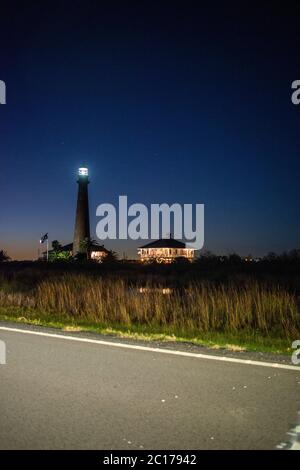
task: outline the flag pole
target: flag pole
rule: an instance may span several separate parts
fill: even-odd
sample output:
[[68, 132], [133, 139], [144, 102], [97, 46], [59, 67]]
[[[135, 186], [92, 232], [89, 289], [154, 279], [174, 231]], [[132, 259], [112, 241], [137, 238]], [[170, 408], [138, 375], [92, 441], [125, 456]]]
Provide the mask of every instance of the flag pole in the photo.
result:
[[46, 239], [47, 245], [46, 244], [47, 256], [47, 261], [48, 263], [49, 256], [49, 252], [48, 247], [49, 249], [48, 240], [48, 235], [47, 237], [47, 241]]

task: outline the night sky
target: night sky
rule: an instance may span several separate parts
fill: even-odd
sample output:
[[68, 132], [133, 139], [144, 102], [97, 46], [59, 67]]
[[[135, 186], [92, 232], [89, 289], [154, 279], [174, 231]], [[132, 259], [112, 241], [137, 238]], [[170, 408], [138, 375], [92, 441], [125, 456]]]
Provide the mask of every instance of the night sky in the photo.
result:
[[[0, 33], [0, 77], [7, 85], [7, 105], [0, 105], [0, 245], [13, 259], [36, 258], [41, 234], [49, 232], [50, 240], [57, 239], [64, 244], [73, 240], [77, 184], [76, 173], [78, 166], [88, 165], [90, 173], [90, 200], [91, 232], [95, 234], [97, 205], [103, 202], [116, 203], [119, 195], [128, 194], [129, 203], [205, 203], [205, 249], [224, 254], [234, 252], [259, 256], [271, 251], [280, 252], [299, 247], [300, 217], [300, 107], [291, 103], [291, 83], [300, 78], [299, 37], [300, 12], [291, 3], [287, 11], [270, 2], [263, 7], [245, 1], [237, 3], [201, 2], [96, 2], [88, 1], [50, 2], [12, 2], [5, 7], [1, 4]], [[134, 256], [141, 242], [105, 242], [106, 247]]]

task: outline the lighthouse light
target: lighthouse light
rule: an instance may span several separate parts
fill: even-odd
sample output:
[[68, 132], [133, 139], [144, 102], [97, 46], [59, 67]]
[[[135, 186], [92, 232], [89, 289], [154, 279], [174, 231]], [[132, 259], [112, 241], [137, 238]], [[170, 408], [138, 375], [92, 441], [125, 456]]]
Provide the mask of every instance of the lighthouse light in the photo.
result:
[[88, 176], [88, 168], [81, 167], [80, 169], [79, 167], [78, 174], [81, 176]]

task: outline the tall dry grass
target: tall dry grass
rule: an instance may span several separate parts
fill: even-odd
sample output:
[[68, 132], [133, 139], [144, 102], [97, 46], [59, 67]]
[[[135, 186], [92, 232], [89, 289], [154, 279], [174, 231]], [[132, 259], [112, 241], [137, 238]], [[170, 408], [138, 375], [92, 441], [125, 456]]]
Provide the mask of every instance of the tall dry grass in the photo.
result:
[[8, 291], [0, 288], [0, 306], [28, 307], [44, 313], [107, 324], [162, 326], [196, 332], [222, 331], [226, 332], [247, 331], [256, 331], [266, 335], [270, 334], [285, 338], [292, 338], [300, 334], [300, 322], [299, 307], [295, 296], [279, 288], [262, 286], [254, 282], [241, 287], [194, 284], [185, 289], [169, 291], [158, 286], [149, 286], [143, 289], [127, 285], [123, 280], [113, 280], [97, 279], [84, 275], [69, 274], [55, 280], [44, 280], [29, 293]]

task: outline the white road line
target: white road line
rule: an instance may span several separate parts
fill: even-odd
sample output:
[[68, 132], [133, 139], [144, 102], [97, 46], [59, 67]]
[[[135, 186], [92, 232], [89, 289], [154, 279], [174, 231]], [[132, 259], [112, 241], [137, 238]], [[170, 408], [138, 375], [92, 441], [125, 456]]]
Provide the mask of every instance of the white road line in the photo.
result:
[[267, 367], [290, 370], [300, 372], [300, 367], [291, 365], [268, 362], [248, 360], [234, 358], [223, 356], [212, 355], [196, 353], [160, 348], [156, 348], [124, 343], [120, 343], [108, 341], [77, 337], [66, 335], [41, 332], [30, 330], [6, 327], [0, 327], [0, 330], [18, 333], [28, 334], [72, 341], [110, 346], [120, 348], [138, 350], [150, 352], [197, 358], [225, 362]]

